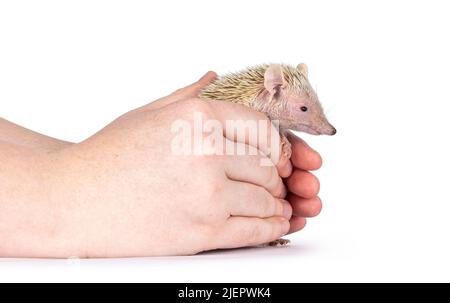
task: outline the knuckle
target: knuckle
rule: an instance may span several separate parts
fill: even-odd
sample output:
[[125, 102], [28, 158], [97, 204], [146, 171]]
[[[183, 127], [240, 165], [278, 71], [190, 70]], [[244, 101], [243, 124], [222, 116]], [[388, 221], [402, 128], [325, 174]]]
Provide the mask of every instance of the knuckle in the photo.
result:
[[212, 111], [211, 104], [208, 102], [204, 100], [202, 100], [198, 98], [190, 98], [186, 100], [185, 99], [184, 103], [188, 108], [192, 110], [201, 112], [205, 113], [209, 113]]
[[263, 234], [263, 233], [262, 229], [260, 225], [252, 225], [248, 230], [246, 236], [245, 234], [247, 242], [253, 243], [257, 242], [262, 238]]
[[264, 202], [268, 202], [268, 195], [269, 195], [266, 190], [262, 187], [258, 186], [255, 186], [254, 189], [247, 192], [248, 198], [248, 200], [254, 200]]
[[271, 224], [271, 235], [272, 239], [276, 239], [280, 237], [282, 234], [282, 224], [280, 223], [276, 223], [278, 224]]
[[282, 200], [275, 199], [274, 202], [275, 206], [274, 207], [275, 209], [273, 214], [276, 216], [282, 216], [284, 211], [284, 202], [282, 202]]
[[179, 88], [174, 91], [173, 92], [171, 95], [176, 95], [181, 93], [182, 91], [183, 93], [184, 88]]
[[276, 178], [276, 176], [274, 173], [273, 167], [271, 167], [265, 166], [267, 167], [262, 167], [262, 175], [261, 177], [262, 185], [267, 186], [273, 186], [275, 182]]
[[265, 194], [263, 198], [263, 202], [262, 211], [264, 217], [269, 217], [277, 214], [282, 213], [282, 205], [275, 200], [270, 194]]
[[277, 177], [276, 186], [275, 190], [274, 191], [274, 196], [280, 198], [284, 198], [285, 194], [286, 194], [284, 185], [281, 179]]
[[219, 227], [213, 224], [209, 224], [207, 225], [203, 225], [203, 226], [201, 229], [201, 235], [203, 238], [204, 242], [208, 243], [212, 243], [217, 237], [219, 233]]
[[268, 234], [267, 238], [269, 241], [276, 240], [279, 236], [279, 228], [275, 225], [277, 224], [270, 224], [268, 228]]
[[207, 204], [211, 207], [208, 211], [212, 216], [214, 213], [214, 220], [224, 219], [228, 218], [230, 214], [229, 209], [229, 202], [227, 199], [225, 191], [227, 191], [225, 182], [218, 181], [214, 183], [207, 189], [206, 200], [207, 201], [211, 202]]
[[211, 182], [207, 182], [210, 184], [206, 185], [205, 186], [205, 190], [208, 197], [213, 201], [221, 200], [222, 199], [218, 199], [221, 197], [224, 190], [225, 189], [224, 186], [223, 182], [220, 181], [222, 180], [218, 180], [215, 178], [213, 178], [217, 180], [215, 180]]

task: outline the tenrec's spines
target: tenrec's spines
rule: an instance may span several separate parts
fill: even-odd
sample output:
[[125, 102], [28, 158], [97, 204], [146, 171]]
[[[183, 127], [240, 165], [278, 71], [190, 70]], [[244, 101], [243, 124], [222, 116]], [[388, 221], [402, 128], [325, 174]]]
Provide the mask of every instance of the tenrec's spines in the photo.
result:
[[[222, 76], [202, 90], [199, 96], [201, 98], [206, 98], [215, 100], [236, 102], [250, 107], [257, 97], [264, 89], [264, 74], [269, 65], [270, 64], [263, 64], [248, 68], [239, 72], [231, 73]], [[305, 76], [296, 68], [285, 64], [281, 64], [285, 80], [290, 88], [295, 89], [308, 89], [307, 80]]]

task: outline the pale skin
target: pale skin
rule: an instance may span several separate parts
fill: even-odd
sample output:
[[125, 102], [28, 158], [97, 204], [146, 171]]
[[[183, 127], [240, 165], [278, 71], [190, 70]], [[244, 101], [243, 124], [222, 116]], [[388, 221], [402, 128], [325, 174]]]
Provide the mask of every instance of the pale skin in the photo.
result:
[[[221, 156], [217, 155], [183, 156], [170, 154], [171, 123], [178, 118], [192, 119], [192, 111], [200, 111], [209, 118], [224, 121], [228, 119], [267, 119], [264, 115], [240, 105], [221, 102], [206, 102], [196, 98], [199, 90], [216, 78], [215, 73], [209, 72], [197, 82], [174, 93], [123, 115], [85, 141], [76, 144], [44, 136], [0, 118], [0, 257], [30, 257], [63, 258], [74, 256], [84, 258], [177, 255], [189, 255], [208, 250], [242, 247], [267, 243], [303, 228], [307, 218], [317, 215], [321, 209], [321, 202], [318, 197], [319, 181], [309, 171], [321, 168], [321, 156], [299, 138], [289, 135], [292, 151], [291, 160], [281, 157], [273, 167], [257, 165], [260, 156]], [[233, 135], [224, 133], [224, 140], [238, 141]], [[250, 142], [236, 142], [245, 145]]]

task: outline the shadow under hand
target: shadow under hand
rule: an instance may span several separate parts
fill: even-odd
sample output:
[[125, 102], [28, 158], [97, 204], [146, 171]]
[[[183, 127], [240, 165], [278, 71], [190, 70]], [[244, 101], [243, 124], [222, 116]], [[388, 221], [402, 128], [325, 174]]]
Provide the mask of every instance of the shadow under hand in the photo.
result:
[[317, 252], [318, 248], [310, 243], [301, 243], [297, 244], [292, 242], [286, 246], [261, 246], [247, 247], [231, 249], [221, 249], [209, 251], [206, 251], [192, 257], [219, 257], [236, 258], [249, 257], [253, 258], [258, 257], [279, 256], [295, 256], [308, 255]]

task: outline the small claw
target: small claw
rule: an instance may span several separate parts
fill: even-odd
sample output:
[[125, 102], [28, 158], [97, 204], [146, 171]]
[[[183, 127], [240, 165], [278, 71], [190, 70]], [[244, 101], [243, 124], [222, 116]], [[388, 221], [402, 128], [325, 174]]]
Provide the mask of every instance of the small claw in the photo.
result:
[[292, 153], [291, 144], [288, 140], [283, 134], [281, 137], [281, 147], [283, 155], [288, 159], [291, 157]]

